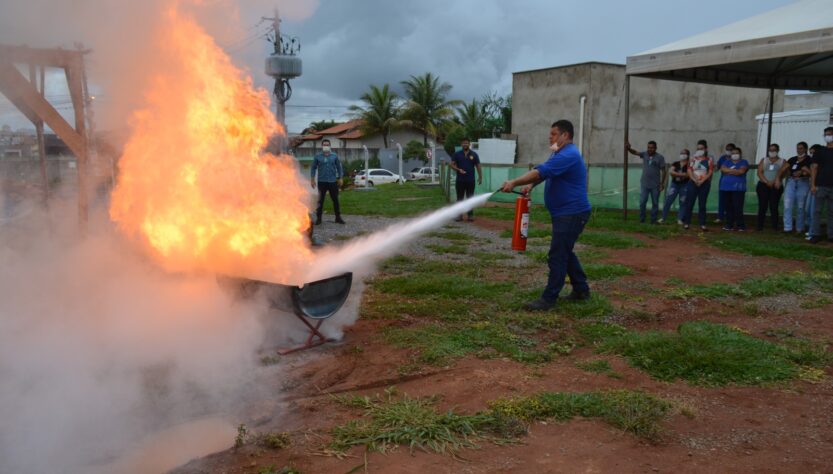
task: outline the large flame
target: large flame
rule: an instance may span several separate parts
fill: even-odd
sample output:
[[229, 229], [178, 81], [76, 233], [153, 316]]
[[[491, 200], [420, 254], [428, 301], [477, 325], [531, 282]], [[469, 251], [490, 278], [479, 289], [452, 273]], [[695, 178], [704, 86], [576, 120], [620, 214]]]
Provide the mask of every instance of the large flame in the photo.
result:
[[110, 215], [122, 230], [146, 244], [152, 254], [167, 270], [181, 272], [206, 271], [295, 283], [297, 271], [311, 256], [305, 235], [309, 227], [310, 191], [301, 177], [295, 160], [288, 156], [264, 155], [262, 150], [271, 135], [284, 132], [270, 111], [268, 92], [254, 89], [251, 79], [232, 64], [226, 55], [192, 19], [171, 9], [166, 24], [158, 36], [160, 70], [146, 95], [146, 107], [133, 116], [133, 131], [120, 160], [119, 181], [113, 193]]

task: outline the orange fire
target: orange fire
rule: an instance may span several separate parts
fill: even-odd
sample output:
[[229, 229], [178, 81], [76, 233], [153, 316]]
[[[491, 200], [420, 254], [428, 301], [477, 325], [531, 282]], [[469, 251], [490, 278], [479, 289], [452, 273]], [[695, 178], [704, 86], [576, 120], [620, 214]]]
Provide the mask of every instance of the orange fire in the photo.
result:
[[141, 241], [166, 270], [178, 272], [206, 271], [297, 284], [295, 274], [312, 256], [304, 233], [309, 229], [310, 189], [306, 186], [293, 157], [264, 154], [262, 150], [271, 135], [285, 133], [270, 112], [268, 92], [254, 88], [251, 81], [192, 19], [172, 9], [157, 39], [159, 55], [156, 75], [146, 96], [146, 106], [133, 117], [131, 135], [119, 164], [119, 179], [112, 196], [110, 216], [125, 233]]

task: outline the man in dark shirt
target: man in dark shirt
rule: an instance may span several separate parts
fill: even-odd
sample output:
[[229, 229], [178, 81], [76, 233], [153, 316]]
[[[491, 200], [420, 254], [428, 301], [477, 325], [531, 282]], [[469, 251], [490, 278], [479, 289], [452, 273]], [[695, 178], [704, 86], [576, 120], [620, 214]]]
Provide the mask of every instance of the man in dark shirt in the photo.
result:
[[[450, 167], [457, 173], [455, 186], [456, 190], [457, 202], [474, 196], [475, 190], [475, 168], [477, 172], [477, 184], [482, 184], [482, 172], [479, 157], [474, 151], [470, 150], [470, 139], [464, 138], [461, 143], [462, 150], [455, 153], [450, 163]], [[468, 221], [474, 221], [474, 210], [468, 211]], [[455, 221], [462, 221], [464, 216], [460, 216]]]
[[811, 232], [813, 236], [809, 242], [813, 243], [821, 242], [820, 228], [822, 208], [826, 206], [827, 212], [827, 236], [829, 241], [833, 243], [833, 127], [826, 127], [824, 133], [825, 147], [819, 150], [813, 155], [811, 169], [811, 192], [815, 197], [815, 203], [813, 220]]
[[642, 152], [638, 152], [631, 147], [629, 143], [626, 146], [626, 150], [633, 155], [638, 156], [643, 160], [643, 169], [641, 179], [640, 210], [640, 222], [644, 223], [646, 218], [646, 211], [647, 201], [650, 196], [652, 202], [650, 224], [656, 224], [659, 212], [659, 196], [664, 189], [667, 177], [665, 157], [657, 152], [657, 143], [653, 140], [648, 142], [647, 150]]
[[[500, 190], [510, 193], [516, 186], [535, 185], [545, 181], [545, 204], [552, 217], [552, 229], [551, 244], [548, 256], [549, 273], [547, 285], [540, 298], [525, 304], [525, 309], [533, 311], [545, 311], [554, 308], [568, 276], [573, 290], [565, 299], [570, 300], [586, 300], [590, 298], [590, 291], [587, 281], [587, 277], [574, 251], [574, 246], [590, 217], [591, 206], [588, 199], [586, 166], [577, 146], [572, 143], [574, 131], [572, 123], [566, 120], [559, 120], [553, 124], [550, 130], [550, 141], [553, 152], [546, 162], [516, 179], [504, 182]], [[526, 191], [530, 191], [532, 186], [527, 186]]]

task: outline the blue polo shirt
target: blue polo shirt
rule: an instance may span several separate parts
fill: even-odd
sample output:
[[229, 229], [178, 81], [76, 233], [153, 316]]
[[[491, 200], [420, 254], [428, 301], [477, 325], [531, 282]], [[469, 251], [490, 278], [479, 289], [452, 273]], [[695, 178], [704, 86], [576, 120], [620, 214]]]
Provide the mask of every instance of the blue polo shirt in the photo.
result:
[[535, 167], [545, 181], [545, 204], [552, 217], [575, 215], [588, 212], [592, 209], [588, 199], [587, 184], [587, 171], [582, 157], [577, 147], [571, 143], [561, 148], [558, 152], [554, 152], [546, 162]]
[[465, 174], [457, 173], [456, 182], [475, 182], [475, 171], [476, 165], [480, 163], [479, 156], [474, 151], [470, 150], [466, 154], [461, 150], [454, 154], [452, 160], [456, 165], [459, 168], [465, 171]]
[[[737, 175], [721, 174], [721, 178], [719, 184], [719, 191], [737, 191], [746, 192], [746, 172], [742, 175], [738, 176]], [[730, 159], [723, 161], [721, 168], [725, 167], [736, 170], [746, 167], [748, 172], [749, 163], [745, 160], [741, 159], [736, 162]]]
[[315, 178], [317, 170], [318, 174], [318, 178], [317, 181], [327, 183], [333, 183], [344, 176], [342, 165], [337, 155], [334, 153], [325, 154], [322, 152], [315, 156], [310, 170], [311, 178]]

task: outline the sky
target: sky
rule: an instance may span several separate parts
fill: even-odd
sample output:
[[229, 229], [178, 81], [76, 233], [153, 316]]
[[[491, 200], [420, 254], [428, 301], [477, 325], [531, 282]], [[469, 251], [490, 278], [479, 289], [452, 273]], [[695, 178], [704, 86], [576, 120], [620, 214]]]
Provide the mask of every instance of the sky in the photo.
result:
[[[701, 0], [697, 2], [670, 0], [589, 0], [568, 2], [551, 0], [423, 0], [416, 2], [381, 0], [239, 0], [231, 20], [240, 24], [232, 30], [213, 27], [208, 31], [223, 31], [216, 38], [237, 64], [250, 72], [256, 85], [271, 90], [273, 82], [263, 71], [264, 57], [271, 52], [271, 45], [259, 36], [269, 27], [260, 17], [269, 16], [277, 3], [287, 14], [282, 26], [284, 34], [300, 37], [304, 74], [292, 82], [294, 94], [287, 106], [287, 124], [290, 132], [299, 132], [314, 120], [345, 120], [347, 109], [372, 84], [388, 84], [401, 93], [400, 81], [430, 71], [453, 86], [451, 96], [467, 101], [493, 91], [503, 95], [510, 93], [513, 72], [591, 61], [625, 63], [625, 57], [791, 3], [791, 0]], [[34, 0], [0, 0], [0, 42], [14, 43], [16, 38], [8, 31], [20, 31], [19, 20], [1, 12], [30, 4]], [[0, 100], [0, 123], [17, 128], [26, 126], [25, 119]], [[82, 36], [60, 40], [53, 28], [49, 35], [66, 45], [79, 40], [94, 47], [101, 38], [84, 38], [85, 29], [70, 29], [65, 33]], [[54, 75], [49, 82], [50, 95], [66, 108], [66, 98], [61, 75]], [[107, 89], [91, 74], [91, 89], [107, 99]], [[25, 35], [32, 35], [35, 28], [27, 28]], [[94, 0], [76, 0], [83, 5]], [[220, 4], [224, 0], [204, 0]]]

